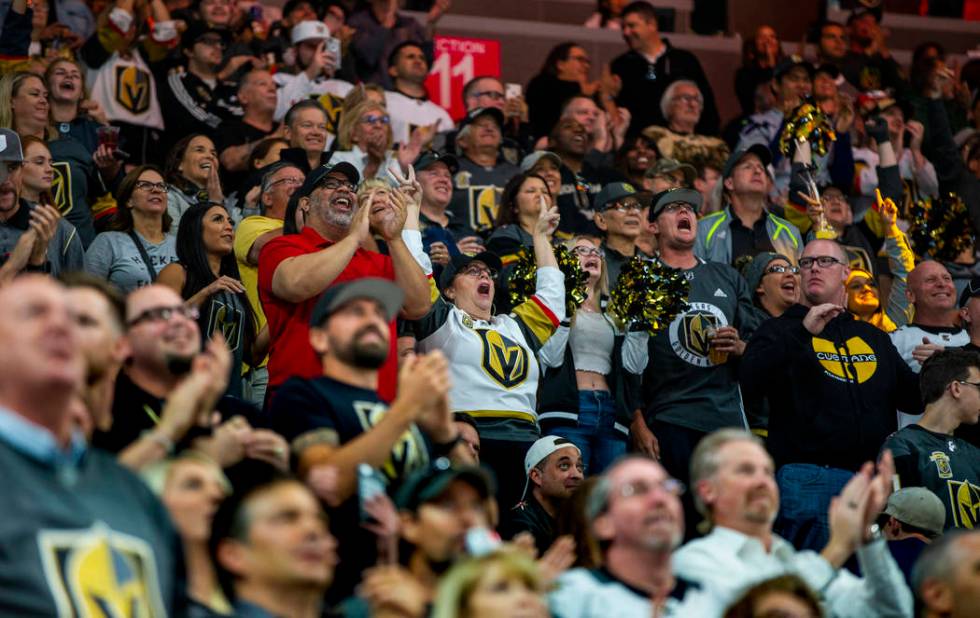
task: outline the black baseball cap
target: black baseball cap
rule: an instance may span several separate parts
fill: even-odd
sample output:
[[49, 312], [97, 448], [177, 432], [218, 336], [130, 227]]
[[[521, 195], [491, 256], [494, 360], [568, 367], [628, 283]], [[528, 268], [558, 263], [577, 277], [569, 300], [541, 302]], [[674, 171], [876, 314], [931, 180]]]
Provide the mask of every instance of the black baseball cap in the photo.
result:
[[962, 292], [959, 301], [959, 305], [961, 308], [965, 306], [972, 297], [980, 297], [980, 277], [972, 277]]
[[814, 68], [812, 64], [804, 59], [800, 56], [794, 54], [785, 57], [776, 65], [773, 71], [773, 76], [777, 81], [784, 75], [796, 67], [803, 67], [807, 72], [811, 80], [814, 75]]
[[227, 30], [214, 27], [203, 21], [192, 21], [181, 35], [180, 44], [182, 49], [189, 49], [203, 37], [208, 34], [213, 33], [218, 35], [221, 39], [223, 43], [227, 45], [229, 34]]
[[358, 170], [351, 163], [345, 162], [341, 162], [333, 165], [323, 165], [315, 169], [308, 174], [302, 186], [293, 194], [292, 198], [297, 200], [303, 197], [307, 197], [331, 174], [338, 173], [344, 175], [355, 187], [360, 181], [360, 176]]
[[638, 200], [642, 195], [630, 183], [618, 182], [606, 184], [596, 197], [594, 203], [596, 210], [601, 212], [606, 209], [606, 206], [626, 197], [635, 196]]
[[689, 204], [693, 206], [696, 213], [700, 209], [703, 202], [702, 195], [696, 190], [684, 188], [672, 188], [661, 192], [653, 196], [652, 206], [649, 212], [649, 220], [653, 221], [667, 205], [674, 203], [680, 202]]
[[471, 124], [477, 119], [482, 116], [487, 115], [491, 116], [497, 123], [502, 128], [504, 124], [504, 117], [503, 113], [500, 109], [492, 107], [483, 107], [470, 110], [460, 121], [458, 129], [460, 132], [467, 126]]
[[728, 178], [731, 174], [734, 168], [745, 155], [752, 154], [757, 156], [764, 166], [768, 166], [772, 160], [772, 155], [768, 147], [763, 144], [753, 144], [745, 148], [737, 150], [731, 154], [726, 162], [722, 171], [722, 179]]
[[455, 156], [448, 154], [443, 154], [433, 150], [428, 150], [420, 155], [413, 164], [413, 166], [416, 172], [424, 170], [436, 163], [441, 162], [447, 166], [451, 174], [455, 175], [458, 171], [459, 167], [458, 161]]
[[369, 299], [374, 300], [382, 306], [388, 320], [393, 319], [401, 309], [404, 298], [404, 292], [396, 285], [385, 279], [367, 277], [329, 287], [321, 296], [314, 307], [310, 321], [310, 327], [320, 327], [330, 315], [350, 301], [360, 299]]
[[502, 263], [499, 257], [490, 252], [485, 251], [472, 256], [462, 254], [458, 255], [451, 259], [449, 263], [445, 265], [439, 279], [439, 288], [444, 290], [451, 285], [457, 273], [474, 261], [479, 261], [499, 273], [502, 268]]
[[475, 466], [453, 466], [448, 458], [439, 458], [430, 465], [411, 474], [399, 488], [395, 496], [395, 503], [400, 510], [415, 511], [422, 505], [437, 499], [448, 489], [452, 482], [459, 480], [467, 483], [473, 487], [484, 500], [495, 494], [494, 482], [488, 470]]

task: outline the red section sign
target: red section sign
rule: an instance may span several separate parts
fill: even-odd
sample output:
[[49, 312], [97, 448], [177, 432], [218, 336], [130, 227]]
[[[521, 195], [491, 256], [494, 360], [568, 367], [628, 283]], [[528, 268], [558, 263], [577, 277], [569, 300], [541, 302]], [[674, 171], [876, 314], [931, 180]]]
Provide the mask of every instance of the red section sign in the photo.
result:
[[465, 112], [461, 94], [463, 86], [471, 79], [478, 75], [500, 76], [500, 41], [494, 40], [447, 36], [436, 36], [434, 40], [435, 58], [425, 85], [432, 101], [446, 109], [454, 120], [461, 118]]

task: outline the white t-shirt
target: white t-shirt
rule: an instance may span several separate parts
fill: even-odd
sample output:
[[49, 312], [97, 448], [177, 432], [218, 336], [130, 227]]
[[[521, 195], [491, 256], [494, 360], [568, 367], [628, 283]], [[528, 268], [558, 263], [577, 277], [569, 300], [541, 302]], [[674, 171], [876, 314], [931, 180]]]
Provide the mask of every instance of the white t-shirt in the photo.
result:
[[415, 128], [435, 124], [437, 133], [454, 129], [454, 124], [447, 111], [432, 101], [413, 98], [398, 92], [386, 91], [386, 105], [391, 121], [394, 143], [407, 143], [411, 133]]
[[[912, 324], [901, 327], [889, 334], [892, 341], [903, 360], [915, 373], [919, 373], [921, 369], [921, 364], [911, 356], [915, 347], [922, 344], [924, 338], [928, 338], [931, 343], [937, 344], [947, 347], [960, 347], [970, 343], [970, 337], [968, 332], [961, 328], [923, 327]], [[898, 411], [898, 425], [900, 429], [919, 420], [921, 415], [913, 415]]]

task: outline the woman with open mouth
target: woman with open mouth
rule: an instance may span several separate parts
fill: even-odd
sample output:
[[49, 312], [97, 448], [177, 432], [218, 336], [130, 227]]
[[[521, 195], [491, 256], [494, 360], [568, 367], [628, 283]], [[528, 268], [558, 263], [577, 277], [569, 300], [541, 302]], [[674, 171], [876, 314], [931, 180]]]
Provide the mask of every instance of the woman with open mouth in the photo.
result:
[[[524, 477], [523, 459], [531, 444], [540, 437], [536, 403], [540, 372], [536, 353], [552, 335], [565, 316], [564, 276], [560, 271], [549, 239], [558, 222], [557, 207], [541, 208], [532, 231], [533, 247], [537, 268], [536, 293], [507, 314], [498, 313], [494, 303], [494, 295], [501, 259], [488, 250], [473, 256], [463, 254], [454, 257], [444, 268], [439, 281], [442, 294], [427, 315], [414, 324], [418, 351], [424, 353], [438, 349], [448, 358], [452, 376], [450, 407], [453, 412], [465, 412], [475, 419], [481, 442], [481, 462], [492, 468], [500, 480]], [[502, 509], [511, 508], [520, 499], [520, 485], [501, 482], [497, 497]]]
[[343, 114], [339, 123], [337, 143], [340, 149], [334, 152], [328, 164], [334, 165], [340, 162], [348, 162], [356, 167], [362, 179], [387, 178], [387, 170], [393, 168], [405, 172], [414, 161], [421, 150], [421, 144], [416, 144], [410, 148], [408, 144], [402, 144], [397, 151], [393, 150], [393, 138], [390, 117], [385, 106], [373, 100], [366, 98]]
[[267, 328], [257, 335], [255, 317], [242, 283], [234, 250], [234, 231], [230, 214], [222, 204], [196, 204], [184, 214], [177, 231], [176, 242], [177, 262], [170, 264], [160, 272], [158, 282], [172, 288], [184, 298], [188, 306], [199, 308], [199, 324], [202, 335], [209, 338], [220, 333], [226, 340], [233, 357], [227, 394], [242, 398], [242, 362], [252, 363], [265, 357], [269, 343]]
[[539, 358], [545, 370], [540, 389], [539, 420], [544, 434], [561, 436], [573, 442], [580, 449], [587, 474], [600, 474], [613, 461], [626, 452], [632, 413], [640, 405], [629, 396], [637, 392], [648, 358], [648, 335], [644, 332], [624, 332], [615, 316], [606, 311], [609, 290], [606, 266], [602, 250], [586, 237], [577, 237], [564, 242], [588, 276], [586, 299], [571, 318], [562, 324], [540, 351]]
[[216, 147], [210, 138], [201, 134], [191, 134], [178, 141], [168, 155], [165, 170], [168, 183], [168, 210], [174, 225], [178, 225], [184, 213], [193, 205], [210, 203], [215, 204], [223, 204], [224, 196], [219, 175], [219, 161]]

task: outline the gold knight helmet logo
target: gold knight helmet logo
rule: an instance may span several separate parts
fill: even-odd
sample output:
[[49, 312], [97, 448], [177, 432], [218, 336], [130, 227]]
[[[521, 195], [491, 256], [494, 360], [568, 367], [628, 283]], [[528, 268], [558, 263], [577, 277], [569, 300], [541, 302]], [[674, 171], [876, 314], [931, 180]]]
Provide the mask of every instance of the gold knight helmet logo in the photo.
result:
[[116, 87], [115, 98], [118, 104], [134, 115], [142, 114], [149, 109], [151, 93], [151, 78], [149, 74], [136, 66], [116, 66]]
[[976, 529], [980, 520], [980, 488], [966, 480], [962, 481], [949, 480], [948, 484], [954, 522], [955, 527], [967, 529]]
[[496, 331], [487, 329], [480, 329], [475, 331], [480, 335], [483, 346], [482, 368], [491, 378], [505, 388], [509, 389], [519, 386], [526, 380], [529, 370], [528, 353], [525, 348]]
[[39, 533], [38, 540], [45, 576], [60, 616], [75, 616], [81, 618], [119, 616], [140, 617], [165, 616], [165, 609], [159, 594], [156, 567], [151, 548], [144, 540], [111, 530], [103, 524], [97, 523], [87, 530], [52, 530]]

